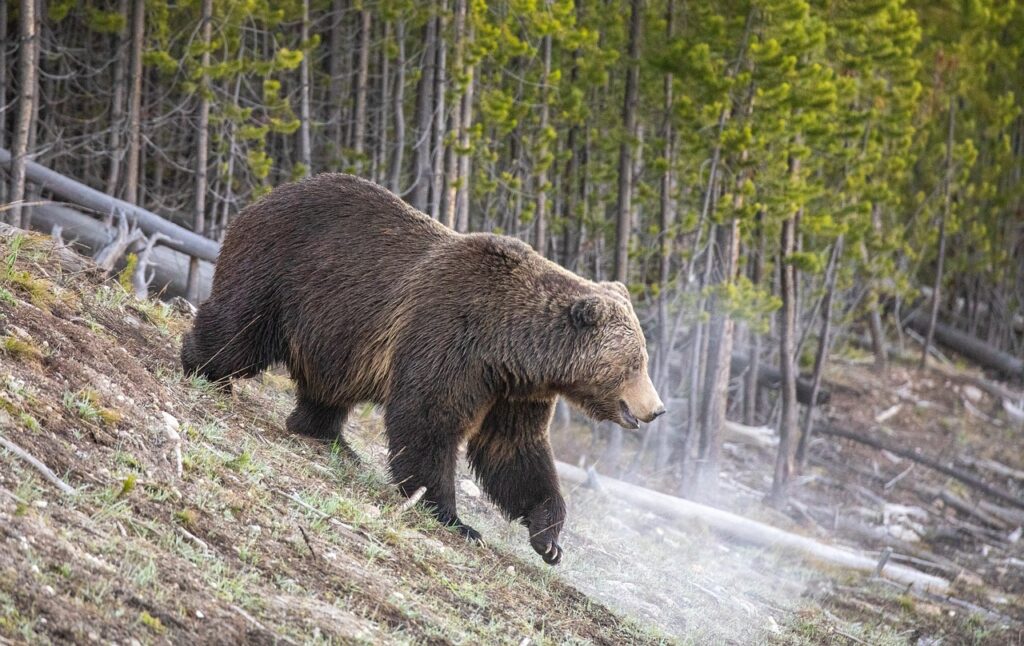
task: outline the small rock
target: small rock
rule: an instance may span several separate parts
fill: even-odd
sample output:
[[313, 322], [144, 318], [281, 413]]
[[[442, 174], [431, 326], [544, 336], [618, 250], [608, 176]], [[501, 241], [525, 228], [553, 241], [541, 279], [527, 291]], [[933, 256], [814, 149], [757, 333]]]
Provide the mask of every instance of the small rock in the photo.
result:
[[40, 508], [42, 509], [47, 507], [48, 505], [47, 501], [43, 500], [36, 500], [31, 504], [35, 507]]
[[195, 614], [198, 619], [204, 619], [205, 617], [204, 613], [199, 610], [195, 610]]
[[983, 395], [982, 391], [978, 388], [972, 385], [964, 385], [962, 390], [965, 397], [972, 402], [975, 403], [979, 402]]
[[507, 574], [511, 575], [509, 576], [514, 576], [516, 573], [515, 567], [511, 565], [506, 569]]
[[459, 487], [462, 492], [469, 497], [478, 498], [482, 494], [479, 488], [472, 480], [466, 479], [461, 479], [459, 483]]
[[141, 321], [134, 317], [126, 314], [123, 318], [124, 322], [133, 327], [138, 327], [141, 325]]
[[87, 639], [88, 637], [89, 641], [96, 642], [100, 640], [100, 638], [99, 634], [93, 631], [91, 631], [87, 634]]
[[164, 421], [167, 428], [173, 431], [177, 434], [177, 432], [180, 428], [180, 425], [177, 419], [172, 415], [166, 412], [161, 412]]
[[362, 510], [368, 517], [375, 519], [381, 517], [381, 511], [379, 507], [370, 503], [367, 503], [361, 506]]
[[43, 591], [46, 596], [51, 597], [56, 596], [56, 592], [54, 588], [49, 585], [43, 586]]

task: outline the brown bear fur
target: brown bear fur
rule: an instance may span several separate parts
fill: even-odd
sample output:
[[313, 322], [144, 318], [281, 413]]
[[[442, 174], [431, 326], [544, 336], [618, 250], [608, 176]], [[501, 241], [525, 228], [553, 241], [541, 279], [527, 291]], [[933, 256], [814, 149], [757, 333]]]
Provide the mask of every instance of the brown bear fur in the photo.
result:
[[426, 216], [377, 185], [346, 174], [325, 174], [280, 187], [243, 211], [229, 229], [217, 264], [211, 296], [202, 306], [182, 348], [183, 370], [217, 381], [253, 376], [272, 364], [285, 362], [297, 386], [297, 404], [287, 421], [288, 430], [338, 441], [346, 416], [355, 403], [370, 402], [384, 406], [392, 477], [406, 496], [426, 486], [425, 501], [441, 521], [479, 539], [456, 515], [454, 477], [459, 444], [468, 440], [468, 458], [486, 493], [509, 519], [521, 519], [529, 529], [531, 544], [550, 563], [562, 556], [557, 541], [565, 515], [547, 432], [557, 395], [563, 395], [593, 417], [635, 427], [637, 417], [648, 421], [664, 410], [647, 376], [645, 340], [623, 285], [586, 281], [545, 259], [517, 239], [489, 234], [458, 234]]

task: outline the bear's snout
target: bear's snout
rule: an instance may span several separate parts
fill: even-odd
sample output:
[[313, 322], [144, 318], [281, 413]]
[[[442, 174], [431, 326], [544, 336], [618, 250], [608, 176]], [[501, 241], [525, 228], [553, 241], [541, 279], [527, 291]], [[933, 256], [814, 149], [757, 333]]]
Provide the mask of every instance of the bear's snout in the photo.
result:
[[620, 419], [617, 420], [620, 425], [628, 429], [639, 429], [639, 422], [649, 423], [664, 413], [666, 409], [646, 371], [639, 371], [635, 376], [628, 380], [623, 387], [619, 404]]

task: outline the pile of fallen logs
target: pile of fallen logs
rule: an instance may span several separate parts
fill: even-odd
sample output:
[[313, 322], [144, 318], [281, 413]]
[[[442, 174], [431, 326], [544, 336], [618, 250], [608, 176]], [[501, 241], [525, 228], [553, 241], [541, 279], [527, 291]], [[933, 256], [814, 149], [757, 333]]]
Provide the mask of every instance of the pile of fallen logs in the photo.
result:
[[[220, 249], [219, 243], [189, 230], [159, 215], [130, 203], [112, 197], [34, 162], [26, 162], [26, 178], [45, 191], [68, 202], [70, 206], [51, 201], [33, 202], [31, 228], [54, 235], [61, 242], [94, 259], [108, 273], [123, 265], [126, 252], [137, 254], [136, 271], [131, 280], [136, 293], [142, 296], [154, 293], [170, 296], [184, 296], [190, 257], [200, 258], [200, 298], [207, 296], [212, 281], [213, 266]], [[10, 164], [10, 152], [0, 147], [0, 165]], [[84, 214], [93, 212], [98, 218]]]

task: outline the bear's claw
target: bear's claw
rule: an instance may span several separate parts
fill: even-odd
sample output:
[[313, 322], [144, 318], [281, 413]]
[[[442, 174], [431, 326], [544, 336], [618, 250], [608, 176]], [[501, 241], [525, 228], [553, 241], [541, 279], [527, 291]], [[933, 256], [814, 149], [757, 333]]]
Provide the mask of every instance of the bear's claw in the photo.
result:
[[483, 546], [484, 542], [481, 533], [471, 527], [460, 522], [455, 528], [467, 541]]
[[560, 562], [563, 552], [562, 548], [556, 543], [550, 542], [546, 544], [543, 550], [539, 547], [535, 545], [534, 548], [547, 564], [552, 565], [556, 565]]

